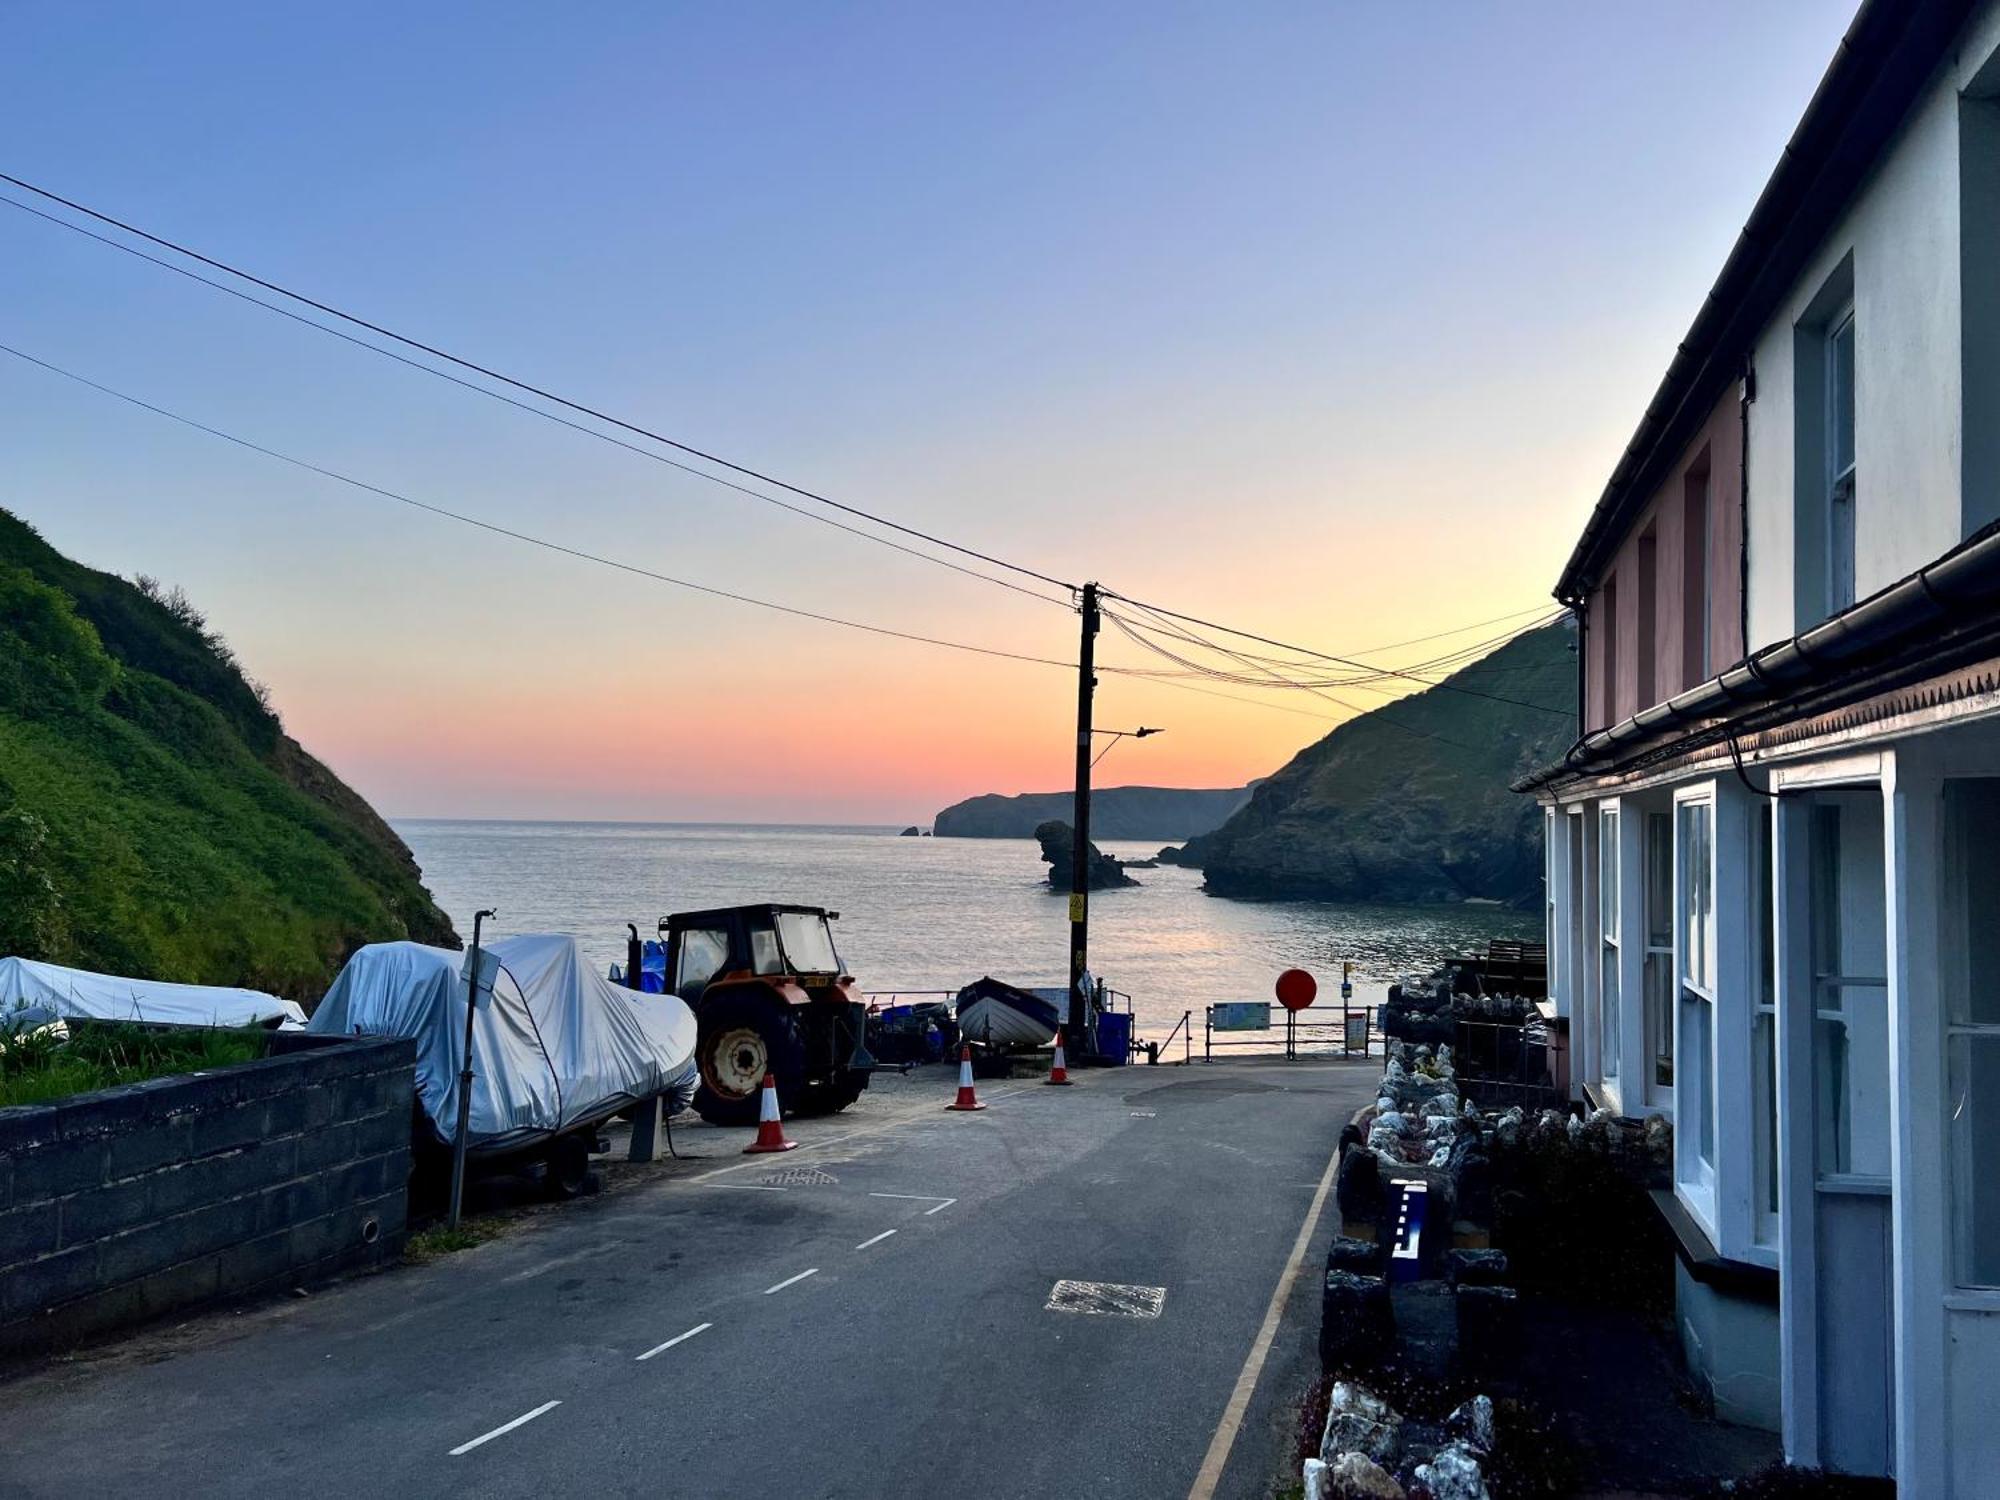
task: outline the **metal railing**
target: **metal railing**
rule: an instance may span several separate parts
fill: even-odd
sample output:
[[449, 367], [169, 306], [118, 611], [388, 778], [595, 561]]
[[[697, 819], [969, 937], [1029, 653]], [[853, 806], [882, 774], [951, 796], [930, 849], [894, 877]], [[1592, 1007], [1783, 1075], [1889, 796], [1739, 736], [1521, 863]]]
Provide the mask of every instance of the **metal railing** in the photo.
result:
[[[1375, 1006], [1344, 1003], [1338, 1006], [1314, 1006], [1295, 1012], [1278, 1005], [1265, 1005], [1266, 1025], [1257, 1028], [1215, 1027], [1216, 1005], [1204, 1007], [1204, 1060], [1213, 1062], [1216, 1049], [1271, 1050], [1275, 1044], [1274, 1033], [1282, 1037], [1284, 1058], [1294, 1061], [1307, 1054], [1302, 1048], [1312, 1047], [1316, 1056], [1330, 1051], [1342, 1056], [1367, 1056], [1380, 1036]], [[1217, 1040], [1218, 1033], [1231, 1039]]]

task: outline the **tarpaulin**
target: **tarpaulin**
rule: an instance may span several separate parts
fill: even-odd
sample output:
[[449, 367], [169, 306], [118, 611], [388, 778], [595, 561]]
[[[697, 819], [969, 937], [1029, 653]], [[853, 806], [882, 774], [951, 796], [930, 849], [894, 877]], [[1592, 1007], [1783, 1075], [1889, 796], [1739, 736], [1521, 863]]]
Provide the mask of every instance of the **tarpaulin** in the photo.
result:
[[[696, 1022], [688, 1007], [674, 996], [640, 994], [614, 985], [587, 966], [572, 937], [531, 933], [485, 945], [500, 964], [491, 992], [481, 992], [474, 1019], [472, 1089], [468, 1145], [475, 1150], [501, 1151], [606, 1118], [637, 1099], [665, 1093], [683, 1107], [693, 1088]], [[455, 1135], [468, 984], [463, 977], [464, 953], [400, 941], [363, 947], [342, 969], [306, 1029], [319, 1034], [403, 1035], [418, 1040], [417, 1086], [422, 1105], [440, 1140], [449, 1143]]]
[[305, 1023], [305, 1013], [297, 1003], [248, 989], [189, 985], [106, 975], [13, 957], [0, 958], [0, 1017], [18, 1005], [48, 1006], [67, 1019], [121, 1020], [208, 1027]]

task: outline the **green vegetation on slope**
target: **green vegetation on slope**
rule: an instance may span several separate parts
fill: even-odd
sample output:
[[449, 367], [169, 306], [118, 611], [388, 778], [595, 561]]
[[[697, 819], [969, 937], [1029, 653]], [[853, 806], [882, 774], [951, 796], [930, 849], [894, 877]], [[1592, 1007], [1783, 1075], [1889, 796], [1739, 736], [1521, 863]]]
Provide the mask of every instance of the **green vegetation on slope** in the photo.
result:
[[0, 1011], [0, 1108], [44, 1102], [160, 1077], [237, 1065], [264, 1058], [269, 1034], [258, 1027], [170, 1029], [119, 1023], [78, 1025], [66, 1041], [35, 1030], [13, 1035]]
[[423, 886], [409, 850], [364, 802], [285, 734], [262, 694], [182, 596], [92, 570], [61, 557], [21, 520], [0, 509], [0, 952], [111, 972], [186, 982], [241, 984], [315, 1001], [345, 956], [361, 943], [405, 937], [456, 946], [456, 935]]
[[1189, 842], [1178, 862], [1201, 867], [1208, 890], [1228, 896], [1402, 902], [1486, 899], [1523, 907], [1537, 903], [1541, 884], [1540, 813], [1534, 801], [1507, 790], [1520, 774], [1560, 757], [1576, 734], [1577, 670], [1572, 627], [1561, 622], [1526, 634], [1444, 680], [1464, 692], [1436, 686], [1343, 724], [1257, 787], [1251, 801], [1215, 831]]

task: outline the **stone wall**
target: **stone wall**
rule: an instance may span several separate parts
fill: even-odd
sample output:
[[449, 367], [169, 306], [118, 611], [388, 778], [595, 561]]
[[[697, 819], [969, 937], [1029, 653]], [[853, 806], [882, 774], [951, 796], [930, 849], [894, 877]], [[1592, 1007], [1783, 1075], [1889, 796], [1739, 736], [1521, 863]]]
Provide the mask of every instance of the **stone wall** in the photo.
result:
[[236, 1067], [139, 1083], [48, 1104], [0, 1110], [0, 1350], [46, 1349], [99, 1330], [222, 1297], [386, 1263], [399, 1255], [405, 1228], [416, 1044], [406, 1039], [332, 1039], [280, 1033], [272, 1038], [272, 1056]]

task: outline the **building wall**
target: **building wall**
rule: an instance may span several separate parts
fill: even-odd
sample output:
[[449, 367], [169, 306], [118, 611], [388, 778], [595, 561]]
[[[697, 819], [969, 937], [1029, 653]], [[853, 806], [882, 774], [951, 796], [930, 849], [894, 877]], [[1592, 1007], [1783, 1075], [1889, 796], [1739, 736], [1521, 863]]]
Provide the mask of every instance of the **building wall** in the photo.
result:
[[[1734, 386], [1719, 400], [1628, 533], [1589, 602], [1585, 646], [1585, 729], [1601, 729], [1682, 691], [1731, 666], [1742, 657], [1742, 515], [1740, 386]], [[1700, 609], [1688, 553], [1690, 478], [1706, 473], [1707, 521], [1701, 546], [1707, 565], [1707, 667], [1689, 650], [1690, 612]], [[1655, 691], [1640, 701], [1642, 653], [1652, 651]], [[1647, 571], [1651, 576], [1655, 624], [1650, 632], [1640, 629]], [[1610, 684], [1605, 673], [1606, 642], [1615, 642]], [[1607, 626], [1608, 603], [1615, 594], [1616, 626]]]
[[[1869, 180], [1755, 345], [1757, 398], [1751, 410], [1749, 470], [1749, 644], [1752, 651], [1786, 639], [1826, 617], [1813, 567], [1802, 566], [1798, 514], [1802, 483], [1812, 495], [1821, 481], [1801, 447], [1797, 338], [1817, 314], [1816, 301], [1850, 263], [1855, 320], [1856, 598], [1863, 598], [1939, 557], [2000, 511], [2000, 450], [1988, 433], [2000, 416], [1966, 409], [2000, 393], [2000, 307], [1986, 288], [1986, 239], [2000, 238], [2000, 208], [1977, 177], [1999, 158], [1977, 112], [1962, 133], [1962, 90], [1994, 88], [1993, 58], [2000, 41], [2000, 5], [1979, 6], [1954, 51]], [[1973, 181], [1962, 179], [1961, 139], [1972, 141]], [[1961, 210], [1970, 201], [1973, 243], [1961, 239]]]
[[1781, 1430], [1782, 1412], [1778, 1307], [1771, 1301], [1738, 1295], [1699, 1283], [1678, 1260], [1676, 1264], [1676, 1318], [1683, 1354], [1690, 1371], [1710, 1393], [1721, 1419], [1774, 1432]]
[[410, 1160], [415, 1044], [405, 1038], [338, 1040], [215, 1072], [146, 1082], [47, 1104], [0, 1111], [0, 1349], [47, 1348], [95, 1331], [227, 1295], [391, 1260], [402, 1250]]

